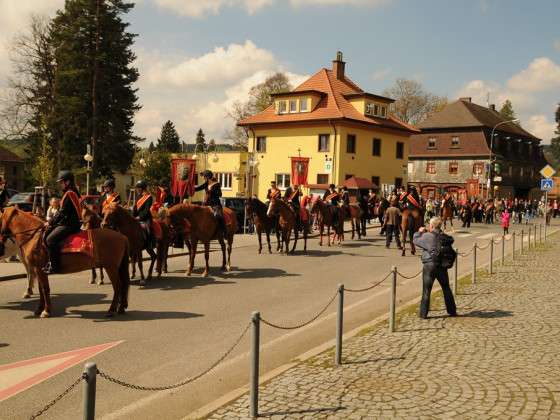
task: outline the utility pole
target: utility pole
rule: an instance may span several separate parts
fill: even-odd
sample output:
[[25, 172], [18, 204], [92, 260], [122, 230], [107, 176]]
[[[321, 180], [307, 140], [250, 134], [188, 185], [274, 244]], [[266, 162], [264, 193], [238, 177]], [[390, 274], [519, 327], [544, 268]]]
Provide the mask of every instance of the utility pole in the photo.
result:
[[[98, 124], [97, 91], [99, 68], [99, 63], [98, 59], [99, 55], [100, 37], [100, 14], [101, 0], [96, 0], [96, 11], [95, 18], [96, 26], [95, 43], [94, 64], [92, 82], [92, 128], [91, 145], [92, 149], [91, 154], [93, 157], [93, 165], [95, 168], [95, 156], [97, 148], [98, 136]], [[93, 171], [95, 174], [95, 169]]]

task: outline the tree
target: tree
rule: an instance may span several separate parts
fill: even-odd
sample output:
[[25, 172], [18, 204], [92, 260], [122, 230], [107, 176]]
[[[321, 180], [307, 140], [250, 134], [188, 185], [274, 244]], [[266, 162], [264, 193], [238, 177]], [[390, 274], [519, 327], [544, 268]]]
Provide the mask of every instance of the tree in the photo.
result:
[[61, 166], [72, 168], [83, 166], [82, 156], [89, 142], [92, 146], [94, 177], [111, 174], [113, 170], [125, 171], [130, 165], [134, 151], [134, 143], [140, 140], [132, 134], [134, 113], [139, 110], [134, 84], [138, 79], [138, 70], [132, 65], [135, 59], [132, 48], [136, 35], [127, 32], [128, 24], [122, 20], [122, 16], [130, 11], [135, 5], [124, 0], [67, 0], [63, 10], [58, 11], [52, 23], [50, 34], [56, 60], [54, 109], [49, 124], [60, 140]]
[[414, 124], [418, 124], [447, 105], [448, 101], [446, 97], [441, 97], [425, 91], [421, 83], [416, 81], [403, 78], [398, 78], [393, 86], [384, 91], [384, 95], [395, 99], [394, 108], [393, 112], [398, 118], [407, 123]]
[[171, 174], [171, 161], [170, 154], [161, 150], [157, 150], [147, 156], [146, 162], [146, 166], [144, 170], [144, 178], [150, 186], [154, 187], [160, 185], [169, 186]]
[[162, 127], [161, 133], [159, 138], [157, 141], [157, 149], [171, 153], [177, 153], [181, 151], [181, 144], [179, 136], [177, 131], [173, 123], [168, 120]]
[[555, 114], [555, 120], [557, 124], [557, 127], [555, 131], [555, 137], [553, 137], [551, 141], [550, 150], [554, 159], [558, 162], [560, 162], [560, 104], [558, 104]]
[[279, 71], [268, 78], [263, 82], [252, 87], [249, 92], [249, 98], [247, 102], [242, 102], [236, 101], [227, 114], [235, 121], [234, 127], [226, 133], [226, 137], [233, 142], [234, 146], [246, 150], [248, 139], [245, 129], [236, 125], [240, 120], [263, 111], [273, 103], [272, 94], [292, 91], [292, 87], [287, 76]]
[[31, 173], [35, 181], [41, 186], [47, 186], [53, 177], [54, 167], [54, 161], [52, 157], [52, 150], [49, 139], [49, 135], [46, 131], [46, 124], [42, 123], [40, 127], [41, 144], [40, 145], [40, 153], [37, 157], [31, 170]]
[[516, 119], [517, 117], [513, 109], [511, 101], [508, 98], [503, 104], [499, 111], [500, 116], [505, 120], [509, 120], [508, 121]]
[[148, 149], [148, 151], [150, 154], [153, 153], [156, 149], [156, 147], [153, 142], [150, 142]]
[[202, 129], [200, 128], [197, 133], [195, 143], [197, 146], [200, 145], [204, 148], [206, 145], [205, 135]]

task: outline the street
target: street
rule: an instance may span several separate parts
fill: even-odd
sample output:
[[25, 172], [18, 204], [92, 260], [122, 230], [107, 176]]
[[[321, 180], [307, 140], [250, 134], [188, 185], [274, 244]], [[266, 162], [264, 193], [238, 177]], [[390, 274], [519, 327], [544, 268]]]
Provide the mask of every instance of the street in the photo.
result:
[[[319, 247], [317, 238], [309, 239], [307, 255], [300, 252], [293, 256], [258, 254], [256, 236], [237, 236], [232, 256], [233, 272], [219, 273], [220, 252], [212, 252], [210, 258], [211, 270], [209, 278], [201, 278], [203, 256], [198, 253], [195, 273], [191, 278], [185, 278], [186, 257], [169, 258], [169, 273], [140, 289], [136, 281], [131, 285], [129, 309], [126, 315], [108, 319], [104, 318], [112, 291], [110, 283], [100, 286], [89, 284], [90, 273], [52, 277], [51, 284], [54, 311], [50, 320], [33, 317], [37, 297], [27, 300], [21, 298], [26, 286], [25, 279], [0, 281], [0, 316], [2, 327], [0, 338], [1, 365], [106, 343], [122, 342], [91, 358], [102, 372], [134, 384], [152, 386], [173, 384], [201, 372], [221, 357], [247, 327], [252, 311], [260, 311], [262, 317], [279, 324], [294, 325], [310, 319], [333, 297], [339, 283], [354, 289], [364, 288], [384, 278], [395, 264], [404, 275], [414, 276], [421, 267], [418, 256], [401, 257], [394, 244], [388, 251], [377, 227], [371, 228], [365, 239], [351, 241], [349, 233], [343, 246]], [[193, 383], [173, 391], [151, 392], [127, 389], [97, 377], [97, 418], [116, 419], [183, 418], [187, 414], [248, 382], [249, 364], [247, 357], [250, 340], [247, 333], [236, 349], [217, 368]], [[298, 355], [334, 338], [335, 305], [331, 305], [317, 321], [299, 330], [287, 331], [261, 327], [261, 375], [288, 362]], [[0, 403], [0, 418], [26, 419], [60, 393], [80, 375], [84, 363], [80, 363]], [[351, 330], [387, 312], [389, 283], [385, 282], [367, 293], [347, 293], [345, 299], [345, 330]], [[462, 230], [455, 221], [454, 242], [461, 252], [470, 252], [475, 241], [483, 248], [494, 235], [501, 236], [500, 225], [477, 225]], [[80, 417], [82, 404], [81, 390], [74, 390], [41, 417], [56, 419]], [[421, 294], [421, 280], [417, 277], [407, 280], [399, 278], [397, 293], [398, 303], [404, 303]], [[470, 259], [459, 259], [459, 272], [467, 272], [471, 269]], [[488, 261], [488, 251], [479, 251], [479, 261]], [[519, 231], [527, 226], [512, 225], [510, 232]], [[510, 240], [506, 246], [506, 253], [512, 252]], [[494, 255], [496, 259], [501, 250], [498, 246]]]

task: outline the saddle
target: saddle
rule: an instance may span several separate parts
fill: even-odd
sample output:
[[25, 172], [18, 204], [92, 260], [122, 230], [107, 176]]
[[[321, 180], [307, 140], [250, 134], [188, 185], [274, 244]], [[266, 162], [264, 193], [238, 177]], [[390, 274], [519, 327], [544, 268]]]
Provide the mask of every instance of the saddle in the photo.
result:
[[85, 254], [92, 258], [93, 258], [94, 254], [92, 234], [92, 230], [85, 230], [71, 235], [65, 239], [62, 243], [61, 250], [61, 254], [65, 254], [80, 253]]

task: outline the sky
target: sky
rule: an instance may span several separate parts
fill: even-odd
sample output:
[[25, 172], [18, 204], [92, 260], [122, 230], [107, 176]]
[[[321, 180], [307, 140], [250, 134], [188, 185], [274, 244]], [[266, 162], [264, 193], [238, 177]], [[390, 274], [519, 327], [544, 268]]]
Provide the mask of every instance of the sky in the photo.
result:
[[[140, 76], [138, 85], [141, 110], [136, 116], [135, 133], [155, 143], [164, 121], [173, 120], [183, 141], [193, 142], [199, 128], [220, 143], [225, 137], [225, 132], [235, 123], [227, 115], [234, 102], [246, 100], [249, 89], [277, 71], [286, 72], [294, 87], [323, 67], [329, 68], [337, 50], [343, 51], [348, 76], [365, 91], [379, 94], [399, 77], [419, 80], [428, 91], [454, 100], [467, 95], [479, 104], [494, 103], [499, 107], [507, 99], [511, 100], [523, 127], [548, 143], [555, 130], [554, 113], [560, 100], [560, 0], [324, 0], [137, 0], [133, 11], [126, 16], [131, 31], [138, 34], [135, 49]], [[64, 4], [64, 0], [0, 0], [0, 89], [4, 85], [10, 71], [8, 48], [10, 40], [17, 32], [25, 29], [30, 13], [51, 15]]]

